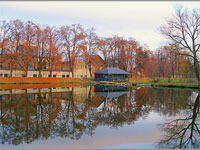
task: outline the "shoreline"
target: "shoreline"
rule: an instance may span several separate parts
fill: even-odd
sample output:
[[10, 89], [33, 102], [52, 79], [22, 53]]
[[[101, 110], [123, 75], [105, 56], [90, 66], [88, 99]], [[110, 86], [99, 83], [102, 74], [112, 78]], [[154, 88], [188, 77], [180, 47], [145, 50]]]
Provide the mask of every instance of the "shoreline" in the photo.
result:
[[197, 83], [183, 83], [179, 82], [173, 83], [164, 83], [160, 82], [155, 83], [151, 81], [146, 82], [141, 80], [142, 81], [136, 82], [132, 81], [120, 82], [100, 81], [92, 81], [91, 79], [69, 78], [54, 78], [40, 77], [42, 78], [36, 77], [38, 78], [30, 77], [0, 77], [0, 86], [5, 85], [11, 85], [9, 86], [15, 85], [34, 84], [32, 85], [43, 84], [61, 84], [80, 85], [84, 84], [95, 85], [105, 85], [124, 86], [129, 86], [148, 87], [159, 87], [178, 88], [188, 88], [199, 89], [199, 87]]
[[166, 84], [158, 83], [144, 83], [140, 82], [142, 83], [126, 82], [98, 82], [96, 83], [91, 84], [94, 85], [108, 85], [123, 86], [130, 86], [145, 87], [159, 87], [174, 88], [186, 88], [199, 89], [199, 88], [198, 84], [180, 83], [175, 83], [177, 84], [171, 83], [172, 84], [168, 83], [167, 84], [165, 83]]

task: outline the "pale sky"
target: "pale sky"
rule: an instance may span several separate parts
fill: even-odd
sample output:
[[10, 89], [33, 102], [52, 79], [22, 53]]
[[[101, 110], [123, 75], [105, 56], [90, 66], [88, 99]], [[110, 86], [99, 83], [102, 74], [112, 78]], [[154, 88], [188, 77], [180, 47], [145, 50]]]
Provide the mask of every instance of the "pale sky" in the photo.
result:
[[102, 1], [93, 1], [95, 2], [87, 1], [61, 1], [57, 2], [53, 1], [24, 2], [16, 1], [8, 2], [0, 2], [0, 19], [9, 21], [11, 19], [19, 19], [25, 21], [31, 20], [32, 21], [39, 24], [54, 25], [58, 27], [64, 25], [81, 24], [85, 30], [90, 27], [94, 27], [98, 36], [103, 37], [108, 37], [116, 35], [126, 38], [132, 37], [139, 41], [141, 45], [146, 44], [150, 50], [153, 50], [164, 44], [167, 40], [159, 33], [158, 28], [165, 23], [165, 19], [173, 13], [175, 8], [177, 4], [182, 4], [186, 8], [192, 9], [196, 8], [200, 9], [200, 2], [196, 1], [179, 1], [175, 2], [167, 1], [141, 1], [143, 2], [135, 1], [108, 1], [110, 2]]

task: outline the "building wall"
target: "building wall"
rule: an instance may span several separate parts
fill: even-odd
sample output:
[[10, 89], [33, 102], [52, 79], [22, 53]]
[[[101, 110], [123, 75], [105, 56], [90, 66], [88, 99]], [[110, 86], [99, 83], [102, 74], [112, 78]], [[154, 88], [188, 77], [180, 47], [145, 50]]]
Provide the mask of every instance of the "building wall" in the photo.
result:
[[[52, 75], [56, 75], [56, 77], [63, 77], [64, 74], [65, 76], [66, 77], [72, 77], [72, 73], [71, 72], [59, 71], [54, 71], [53, 70]], [[19, 70], [13, 70], [12, 77], [23, 77], [24, 72]], [[0, 77], [9, 77], [10, 73], [10, 70], [0, 70]], [[39, 71], [28, 71], [28, 73], [27, 77], [38, 77], [39, 73]], [[50, 75], [50, 72], [48, 71], [42, 71], [41, 73], [43, 78], [44, 77], [50, 77], [47, 75]]]
[[[75, 64], [74, 73], [74, 77], [79, 78], [87, 77], [88, 79], [90, 76], [90, 74], [88, 65], [86, 64], [84, 60], [77, 60]], [[104, 63], [100, 61], [97, 61], [98, 65], [96, 64], [92, 65], [92, 69], [91, 73], [92, 71], [92, 75], [94, 78], [94, 72], [95, 72], [104, 68], [104, 64], [103, 66]], [[99, 59], [98, 57], [95, 59]]]
[[[74, 73], [74, 77], [77, 78], [89, 78], [90, 76], [89, 68], [87, 64], [86, 64], [84, 60], [76, 60], [75, 64]], [[55, 69], [61, 70], [63, 71], [53, 71], [52, 76], [61, 77], [63, 77], [63, 75], [66, 77], [72, 77], [72, 72], [70, 72], [69, 67], [68, 63], [64, 64], [63, 65], [60, 69], [59, 67]], [[102, 61], [100, 57], [95, 57], [93, 61], [92, 68], [92, 75], [94, 78], [94, 72], [98, 71], [99, 70], [104, 68], [103, 63], [104, 65], [103, 59]], [[3, 67], [0, 67], [0, 77], [8, 77], [10, 76], [10, 71], [8, 66], [5, 65], [8, 63], [4, 63]], [[39, 71], [34, 71], [34, 68], [29, 66], [29, 70], [27, 74], [27, 77], [38, 77]], [[18, 68], [13, 70], [12, 77], [23, 77], [24, 72]], [[49, 71], [45, 71], [45, 70], [41, 72], [43, 78], [44, 77], [49, 77], [50, 73]]]
[[78, 78], [89, 77], [90, 77], [89, 69], [86, 63], [82, 60], [78, 60], [77, 62], [76, 60], [74, 72], [74, 77]]

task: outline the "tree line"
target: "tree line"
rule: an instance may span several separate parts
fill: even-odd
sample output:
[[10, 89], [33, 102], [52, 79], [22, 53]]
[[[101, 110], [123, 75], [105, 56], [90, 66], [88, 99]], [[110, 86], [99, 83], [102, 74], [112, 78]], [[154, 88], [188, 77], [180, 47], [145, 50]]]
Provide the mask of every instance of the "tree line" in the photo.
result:
[[84, 29], [80, 24], [64, 25], [60, 27], [45, 25], [40, 25], [30, 21], [24, 22], [18, 19], [8, 21], [0, 20], [0, 51], [1, 59], [0, 63], [7, 61], [10, 69], [10, 76], [12, 76], [13, 69], [17, 66], [24, 71], [24, 76], [27, 77], [28, 66], [32, 65], [35, 70], [39, 72], [39, 76], [41, 75], [41, 71], [45, 69], [49, 71], [51, 76], [54, 70], [63, 62], [67, 62], [69, 64], [69, 68], [72, 73], [72, 77], [74, 77], [75, 62], [80, 58], [84, 59], [89, 69], [90, 75], [92, 77], [92, 56], [99, 54], [104, 61], [106, 67], [117, 67], [129, 72], [131, 77], [194, 77], [196, 73], [197, 80], [199, 77], [199, 69], [198, 71], [199, 64], [197, 55], [199, 50], [199, 34], [200, 30], [199, 17], [199, 13], [195, 9], [191, 15], [185, 10], [179, 7], [171, 20], [167, 20], [167, 25], [160, 28], [162, 34], [169, 38], [171, 42], [153, 51], [147, 47], [142, 45], [135, 39], [131, 37], [126, 39], [117, 35], [106, 37], [98, 37], [94, 28]]

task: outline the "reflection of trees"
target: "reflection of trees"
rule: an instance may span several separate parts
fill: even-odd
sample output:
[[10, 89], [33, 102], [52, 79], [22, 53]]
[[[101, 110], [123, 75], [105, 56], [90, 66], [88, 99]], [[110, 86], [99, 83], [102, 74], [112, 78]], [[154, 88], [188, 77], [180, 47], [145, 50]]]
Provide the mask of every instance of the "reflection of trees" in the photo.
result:
[[[120, 96], [120, 97], [105, 98], [104, 102], [103, 103], [103, 108], [95, 113], [94, 115], [95, 115], [96, 120], [98, 120], [100, 124], [105, 125], [107, 125], [113, 127], [123, 126], [125, 124], [131, 124], [136, 120], [143, 115], [142, 112], [142, 104], [138, 103], [138, 100], [136, 99], [137, 95], [135, 91], [135, 88], [130, 88], [128, 93]], [[143, 112], [147, 112], [145, 109]]]
[[[36, 139], [41, 138], [39, 137], [45, 138], [49, 137], [50, 131], [51, 126], [52, 122], [56, 117], [55, 115], [59, 112], [60, 103], [56, 101], [49, 99], [44, 100], [43, 93], [42, 95], [39, 88], [39, 93], [35, 95], [31, 95], [27, 93], [27, 89], [25, 89], [24, 94], [18, 95], [14, 94], [10, 94], [5, 101], [1, 101], [1, 126], [0, 124], [1, 130], [0, 135], [2, 144], [6, 142], [10, 144], [16, 145], [20, 144], [24, 142], [26, 143], [30, 143]], [[31, 99], [30, 96], [35, 96], [38, 98], [36, 99]]]
[[156, 89], [151, 88], [147, 89], [142, 89], [147, 91], [143, 95], [145, 96], [144, 100], [146, 100], [146, 105], [151, 107], [151, 109], [157, 112], [161, 113], [165, 115], [173, 116], [177, 114], [180, 110], [185, 109], [185, 108], [187, 104], [188, 98], [191, 94], [191, 92], [190, 90], [174, 89]]
[[[6, 100], [0, 101], [1, 114], [0, 136], [2, 143], [8, 142], [10, 144], [17, 145], [23, 143], [32, 143], [34, 140], [52, 138], [57, 136], [65, 138], [78, 139], [84, 134], [93, 135], [95, 128], [101, 125], [105, 125], [116, 128], [125, 124], [132, 124], [141, 117], [147, 116], [151, 110], [172, 115], [185, 108], [187, 100], [191, 93], [190, 91], [184, 91], [184, 93], [180, 90], [178, 91], [147, 88], [143, 88], [137, 89], [133, 87], [129, 88], [127, 93], [118, 97], [106, 98], [98, 95], [93, 92], [91, 87], [86, 87], [87, 97], [84, 98], [79, 95], [75, 95], [80, 92], [76, 92], [74, 87], [71, 91], [59, 93], [60, 92], [54, 93], [50, 88], [50, 92], [42, 93], [40, 88], [37, 94], [29, 94], [26, 89], [23, 94], [10, 94]], [[180, 101], [177, 97], [182, 96]], [[81, 100], [77, 99], [81, 97]]]
[[172, 120], [162, 125], [161, 127], [166, 133], [166, 135], [164, 137], [156, 146], [160, 148], [200, 148], [200, 120], [199, 116], [200, 102], [200, 91], [195, 101], [196, 102], [192, 102], [188, 103], [187, 109], [186, 109], [182, 112], [183, 116], [182, 118], [177, 118], [179, 119]]
[[84, 123], [85, 120], [79, 117], [81, 113], [84, 109], [84, 107], [87, 107], [87, 102], [85, 103], [79, 103], [75, 101], [74, 100], [73, 87], [71, 92], [69, 100], [64, 102], [60, 112], [57, 118], [56, 125], [55, 127], [54, 125], [54, 130], [56, 133], [58, 135], [62, 137], [68, 137], [72, 139], [79, 139], [80, 137], [83, 133], [86, 128], [86, 126]]

